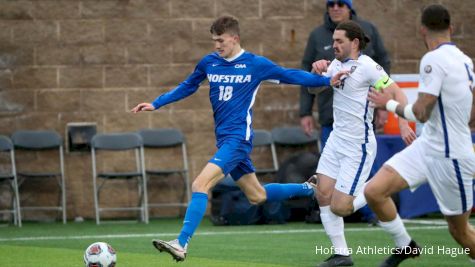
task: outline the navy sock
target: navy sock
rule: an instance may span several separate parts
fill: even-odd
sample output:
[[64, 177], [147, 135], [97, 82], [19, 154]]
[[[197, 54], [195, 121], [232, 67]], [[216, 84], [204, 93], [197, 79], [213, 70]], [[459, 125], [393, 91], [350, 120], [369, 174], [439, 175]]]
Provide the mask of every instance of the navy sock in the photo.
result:
[[181, 246], [184, 248], [191, 238], [202, 219], [206, 211], [208, 200], [208, 195], [204, 193], [198, 192], [193, 192], [191, 200], [186, 211], [185, 217], [183, 222], [183, 226], [179, 235], [178, 240]]
[[275, 183], [267, 184], [264, 187], [266, 191], [267, 197], [267, 202], [279, 201], [286, 200], [293, 197], [302, 196], [312, 196], [314, 193], [313, 188], [309, 184], [305, 183], [298, 184], [294, 183], [283, 184]]

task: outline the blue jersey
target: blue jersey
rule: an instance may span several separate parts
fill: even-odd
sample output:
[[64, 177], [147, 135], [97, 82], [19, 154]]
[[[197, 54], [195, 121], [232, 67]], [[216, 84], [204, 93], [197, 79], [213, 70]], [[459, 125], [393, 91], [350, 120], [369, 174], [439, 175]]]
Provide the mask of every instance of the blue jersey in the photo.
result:
[[199, 62], [194, 71], [187, 79], [174, 89], [156, 98], [152, 104], [157, 109], [165, 105], [182, 99], [196, 92], [201, 82], [207, 78], [210, 86], [209, 95], [214, 114], [215, 132], [218, 145], [226, 138], [230, 137], [248, 141], [252, 139], [252, 107], [261, 81], [270, 80], [281, 83], [294, 84], [310, 87], [327, 86], [331, 83], [329, 78], [296, 69], [289, 69], [277, 65], [265, 57], [242, 51], [235, 59], [231, 60], [224, 59], [216, 53], [208, 54]]

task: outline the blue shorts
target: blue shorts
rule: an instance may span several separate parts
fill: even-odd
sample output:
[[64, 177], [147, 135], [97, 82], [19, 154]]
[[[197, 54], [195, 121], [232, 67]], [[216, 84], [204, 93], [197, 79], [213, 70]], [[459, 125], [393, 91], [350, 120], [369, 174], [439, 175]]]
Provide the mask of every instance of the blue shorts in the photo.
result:
[[242, 140], [234, 139], [228, 139], [218, 144], [218, 150], [215, 154], [208, 162], [215, 164], [221, 168], [224, 175], [230, 174], [235, 182], [244, 175], [250, 173], [254, 173], [255, 169], [250, 158], [250, 154], [252, 150], [252, 143]]

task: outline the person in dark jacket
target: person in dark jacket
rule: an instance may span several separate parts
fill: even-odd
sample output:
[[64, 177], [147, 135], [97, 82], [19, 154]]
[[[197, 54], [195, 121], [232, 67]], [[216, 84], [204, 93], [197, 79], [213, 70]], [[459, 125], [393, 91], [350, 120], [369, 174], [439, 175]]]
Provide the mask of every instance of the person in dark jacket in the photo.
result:
[[[371, 41], [363, 51], [364, 54], [370, 57], [380, 65], [381, 65], [388, 74], [390, 73], [390, 60], [380, 35], [377, 29], [373, 24], [358, 17], [352, 6], [352, 0], [327, 0], [327, 11], [324, 16], [324, 23], [316, 28], [310, 33], [302, 61], [302, 69], [309, 71], [312, 69], [312, 63], [318, 60], [325, 59], [330, 61], [334, 59], [333, 42], [333, 33], [338, 23], [347, 20], [352, 20], [358, 23], [362, 28]], [[301, 127], [308, 136], [315, 129], [312, 113], [315, 97], [317, 98], [318, 106], [318, 118], [321, 128], [321, 136], [320, 141], [322, 150], [332, 129], [333, 119], [333, 90], [324, 90], [316, 96], [308, 92], [307, 87], [301, 87], [300, 100], [300, 107]], [[376, 122], [377, 127], [379, 122]]]

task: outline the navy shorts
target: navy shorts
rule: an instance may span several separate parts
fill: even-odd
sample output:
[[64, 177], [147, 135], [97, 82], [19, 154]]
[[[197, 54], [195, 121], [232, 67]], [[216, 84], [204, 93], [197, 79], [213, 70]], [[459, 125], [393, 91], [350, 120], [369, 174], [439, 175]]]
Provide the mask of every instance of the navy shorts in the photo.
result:
[[254, 173], [255, 169], [250, 158], [250, 154], [252, 150], [252, 144], [247, 141], [235, 139], [228, 139], [221, 142], [218, 146], [218, 150], [215, 154], [208, 162], [215, 164], [221, 168], [224, 175], [230, 174], [235, 182], [244, 175], [250, 173]]

